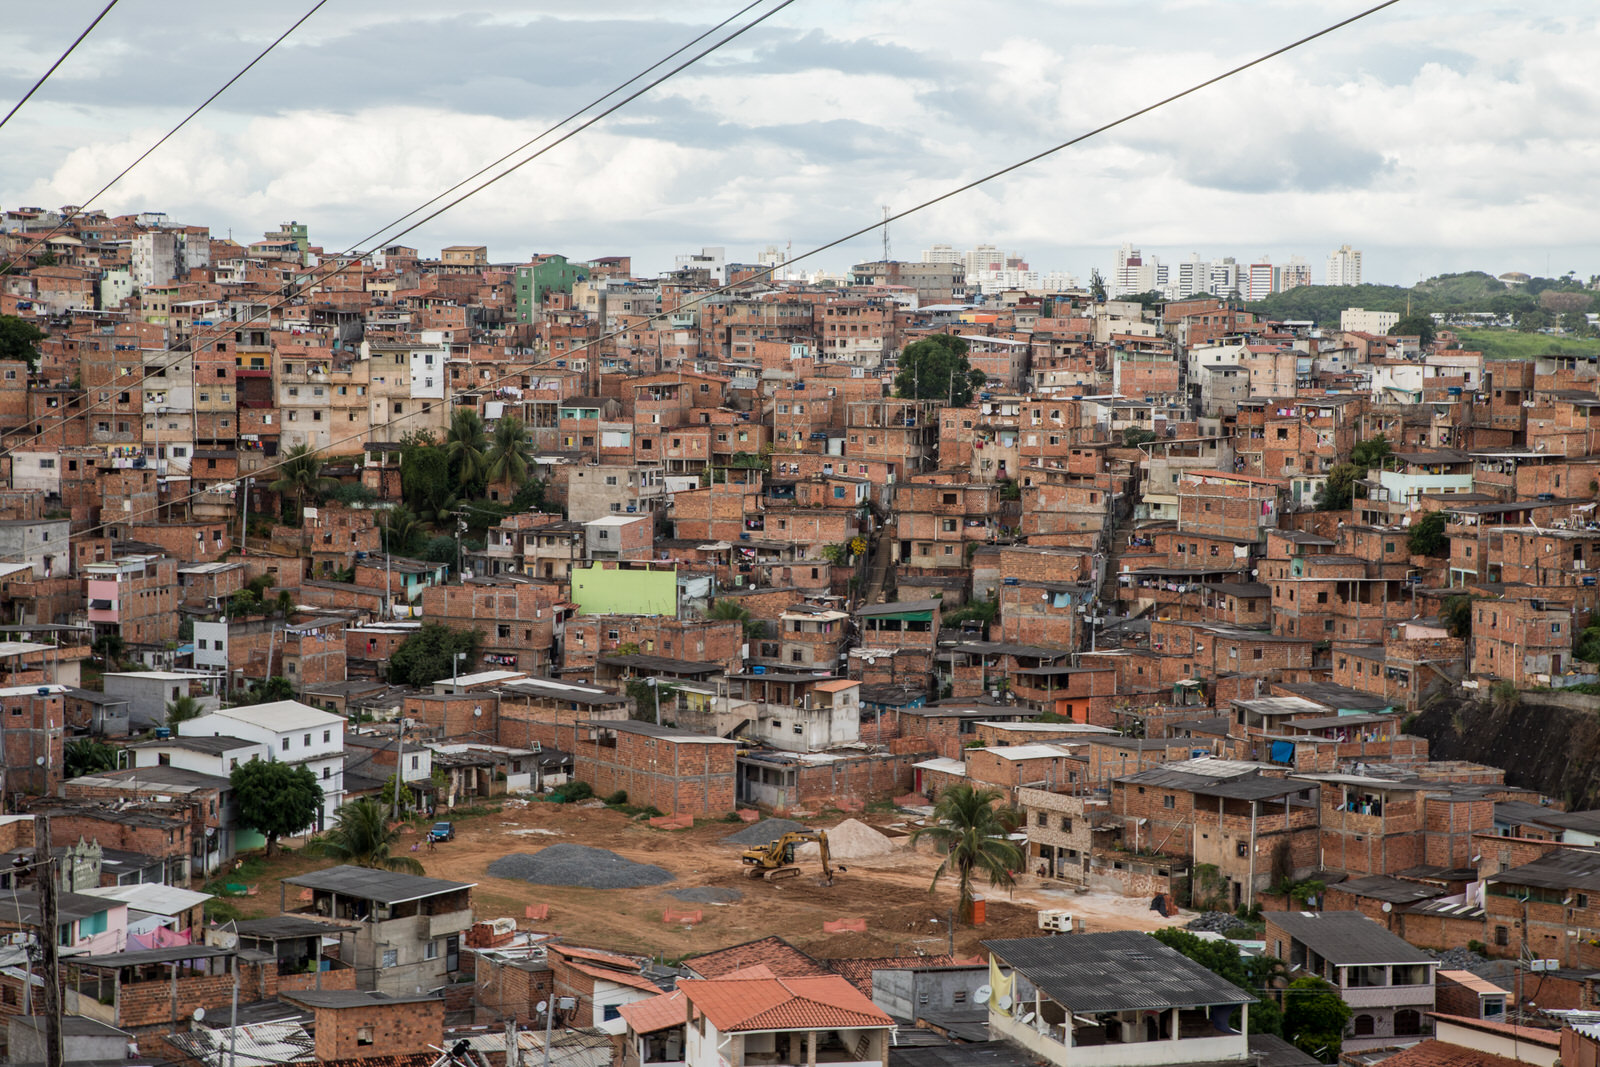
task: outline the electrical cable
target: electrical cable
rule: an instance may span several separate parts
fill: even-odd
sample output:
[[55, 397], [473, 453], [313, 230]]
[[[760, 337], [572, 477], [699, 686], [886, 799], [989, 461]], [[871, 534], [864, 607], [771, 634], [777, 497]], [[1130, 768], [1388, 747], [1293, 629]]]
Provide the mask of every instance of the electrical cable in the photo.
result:
[[[644, 322], [602, 333], [598, 337], [562, 354], [559, 359], [570, 360], [574, 354], [592, 349], [600, 344], [641, 326], [703, 303], [707, 300], [741, 286], [770, 277], [781, 267], [810, 258], [860, 236], [1001, 177], [1100, 134], [1257, 66], [1397, 4], [1401, 0], [1384, 0], [1377, 4], [1242, 63], [1182, 90], [995, 171], [840, 237], [787, 260], [785, 264], [775, 264], [735, 283], [728, 283], [699, 294], [670, 311], [657, 312], [645, 317]], [[67, 543], [115, 525], [127, 524], [136, 515], [158, 513], [163, 509], [187, 502], [206, 491], [196, 490], [178, 499], [104, 522], [66, 538]], [[674, 70], [571, 133], [576, 133], [673, 74], [780, 10], [794, 0], [784, 0], [783, 4]], [[512, 168], [412, 225], [413, 230], [516, 169]], [[422, 414], [421, 408], [390, 419], [382, 425], [387, 427]], [[521, 370], [506, 373], [476, 388], [482, 389], [521, 375]], [[370, 426], [367, 434], [355, 434], [330, 442], [328, 448], [370, 436]], [[286, 458], [253, 472], [249, 477], [284, 467], [291, 459]], [[553, 363], [559, 357], [552, 356], [530, 362], [528, 369]], [[518, 163], [519, 167], [531, 161], [535, 156]]]
[[[344, 261], [328, 272], [313, 276], [313, 283], [324, 283], [360, 264], [379, 247], [397, 240], [587, 128], [765, 20], [795, 0], [786, 0], [749, 24], [693, 57], [512, 167], [424, 218], [386, 237], [381, 235], [437, 202], [517, 153], [548, 136], [594, 107], [713, 34], [765, 0], [754, 1], [625, 81], [538, 134], [515, 149], [365, 237], [331, 258]], [[244, 319], [230, 323], [236, 330], [251, 324], [292, 302], [295, 295], [286, 293], [283, 298]], [[108, 403], [109, 398], [64, 414], [51, 428], [58, 429], [74, 418], [82, 417]], [[143, 371], [137, 386], [182, 364], [184, 357], [193, 353], [185, 350], [178, 360]], [[0, 451], [0, 459], [46, 435], [50, 429], [41, 429], [38, 433]], [[176, 343], [150, 357], [157, 360], [180, 350]], [[368, 241], [378, 241], [367, 253], [348, 258]]]
[[[315, 4], [286, 30], [270, 43], [248, 63], [190, 112], [179, 122], [87, 199], [65, 214], [53, 229], [30, 245], [13, 261], [25, 259], [38, 248], [63, 230], [68, 223], [175, 135], [202, 111], [239, 80], [329, 1], [318, 0]], [[10, 271], [12, 263], [0, 266], [0, 276]]]
[[68, 47], [39, 78], [0, 121], [0, 129], [13, 117], [110, 11], [119, 0], [110, 0], [94, 19], [72, 42]]

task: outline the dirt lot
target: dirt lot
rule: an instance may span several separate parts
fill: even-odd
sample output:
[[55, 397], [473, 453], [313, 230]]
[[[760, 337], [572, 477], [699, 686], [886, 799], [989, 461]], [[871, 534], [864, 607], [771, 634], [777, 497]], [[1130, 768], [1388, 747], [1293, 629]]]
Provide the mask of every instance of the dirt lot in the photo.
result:
[[[930, 853], [902, 850], [879, 859], [850, 861], [831, 887], [820, 886], [816, 864], [806, 865], [803, 875], [775, 883], [746, 879], [735, 849], [720, 840], [744, 827], [741, 823], [703, 822], [689, 830], [659, 830], [614, 811], [512, 801], [501, 811], [458, 822], [456, 841], [412, 853], [432, 876], [476, 883], [472, 901], [478, 917], [516, 916], [522, 929], [551, 929], [570, 941], [676, 958], [777, 933], [820, 958], [943, 952], [948, 944], [948, 917], [955, 903], [954, 881], [947, 877], [933, 894], [928, 889], [938, 859]], [[991, 891], [985, 926], [956, 930], [955, 945], [958, 955], [975, 955], [979, 939], [1035, 935], [1038, 908], [1067, 908], [1091, 930], [1150, 929], [1186, 922], [1187, 915], [1163, 920], [1144, 900], [1046, 890], [1026, 875], [1011, 897]], [[677, 875], [672, 884], [641, 889], [597, 890], [540, 886], [488, 876], [487, 865], [510, 852], [533, 852], [562, 841], [609, 849], [635, 861], [660, 865]], [[273, 860], [254, 881], [258, 894], [234, 901], [245, 915], [276, 914], [279, 898], [277, 879], [319, 866], [292, 854]], [[732, 888], [744, 894], [739, 901], [724, 905], [685, 903], [668, 895], [669, 890], [699, 886]], [[826, 920], [865, 918], [867, 933], [828, 934], [822, 927]], [[663, 923], [663, 911], [701, 911], [704, 919], [696, 926]], [[549, 920], [536, 923], [523, 918], [527, 905], [550, 904]], [[895, 816], [856, 816], [879, 826], [898, 820]], [[808, 820], [825, 828], [843, 817]]]

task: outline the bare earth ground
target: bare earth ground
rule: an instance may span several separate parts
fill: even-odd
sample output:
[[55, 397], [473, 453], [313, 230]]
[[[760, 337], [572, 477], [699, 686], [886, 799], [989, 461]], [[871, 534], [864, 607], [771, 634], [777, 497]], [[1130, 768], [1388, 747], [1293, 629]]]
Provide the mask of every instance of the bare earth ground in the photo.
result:
[[[775, 883], [745, 878], [736, 848], [720, 843], [744, 824], [706, 820], [687, 830], [660, 830], [611, 810], [511, 801], [501, 811], [458, 821], [456, 841], [409, 852], [419, 836], [407, 830], [405, 852], [421, 861], [429, 876], [476, 883], [472, 902], [478, 918], [515, 917], [520, 928], [555, 931], [571, 942], [674, 959], [775, 934], [821, 958], [946, 952], [949, 914], [956, 901], [954, 881], [948, 876], [932, 894], [928, 888], [939, 858], [926, 851], [901, 850], [879, 859], [848, 861], [832, 887], [821, 887], [816, 863], [803, 865], [803, 875]], [[1011, 895], [990, 889], [985, 925], [956, 928], [956, 954], [976, 955], [979, 940], [1036, 935], [1039, 908], [1066, 908], [1091, 931], [1158, 928], [1187, 922], [1188, 914], [1165, 918], [1149, 909], [1149, 901], [1097, 893], [1081, 895], [1042, 887], [1034, 876], [1024, 875]], [[488, 876], [487, 865], [510, 852], [531, 853], [561, 841], [608, 849], [637, 862], [659, 865], [675, 873], [676, 882], [649, 888], [605, 890], [542, 886]], [[280, 878], [327, 865], [290, 853], [273, 859], [255, 880], [257, 895], [233, 900], [247, 918], [278, 913]], [[688, 903], [667, 896], [668, 890], [700, 886], [739, 889], [743, 899], [727, 905]], [[868, 932], [829, 934], [822, 929], [825, 920], [865, 918]], [[702, 912], [702, 922], [693, 926], [662, 921], [664, 909]], [[549, 920], [537, 922], [523, 918], [527, 905], [550, 904]], [[862, 820], [881, 827], [901, 817], [857, 815]], [[845, 816], [807, 820], [826, 828]], [[292, 886], [287, 897], [290, 910], [297, 904]]]

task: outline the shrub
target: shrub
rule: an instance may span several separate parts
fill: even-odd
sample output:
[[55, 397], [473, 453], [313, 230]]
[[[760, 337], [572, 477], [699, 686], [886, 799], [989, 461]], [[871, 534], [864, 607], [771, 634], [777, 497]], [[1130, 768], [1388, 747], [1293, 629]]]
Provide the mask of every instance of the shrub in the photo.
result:
[[620, 789], [604, 798], [604, 802], [608, 805], [622, 805], [628, 803], [628, 795], [626, 791]]

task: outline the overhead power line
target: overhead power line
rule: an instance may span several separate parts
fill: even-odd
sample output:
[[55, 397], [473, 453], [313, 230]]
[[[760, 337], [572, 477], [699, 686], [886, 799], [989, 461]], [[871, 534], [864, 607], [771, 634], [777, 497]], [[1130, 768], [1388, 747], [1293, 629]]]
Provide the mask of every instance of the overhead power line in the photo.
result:
[[21, 109], [45, 82], [110, 11], [119, 0], [110, 0], [95, 18], [73, 41], [6, 114], [0, 121], [0, 129]]
[[[318, 0], [311, 8], [227, 81], [191, 111], [159, 139], [80, 204], [75, 206], [46, 234], [35, 241], [15, 259], [22, 260], [63, 230], [70, 222], [177, 133], [248, 72], [329, 1]], [[9, 264], [0, 268], [0, 274], [6, 273], [10, 268]]]
[[[1400, 0], [1384, 0], [1379, 3], [1231, 68], [1157, 101], [962, 185], [793, 257], [784, 264], [768, 267], [737, 283], [729, 283], [700, 294], [669, 312], [657, 312], [645, 318], [644, 323], [656, 321], [746, 284], [753, 279], [768, 278], [782, 266], [805, 260], [872, 231], [886, 224], [908, 216], [978, 187], [1170, 104], [1237, 75], [1364, 19], [1400, 2]], [[66, 542], [93, 534], [114, 525], [126, 525], [136, 515], [159, 513], [162, 508], [184, 503], [200, 495], [202, 491], [194, 491], [176, 501], [128, 514], [59, 540]], [[533, 361], [528, 368], [548, 365], [558, 358], [567, 360], [641, 325], [636, 323], [626, 328], [610, 331], [563, 354]], [[523, 373], [519, 370], [501, 375], [478, 388], [491, 387]], [[328, 448], [358, 440], [371, 434], [369, 429], [368, 435], [354, 434], [329, 442]], [[252, 473], [249, 477], [258, 478], [261, 474], [281, 468], [289, 461], [285, 459]], [[422, 413], [419, 409], [388, 420], [386, 426], [405, 421]], [[767, 12], [763, 20], [793, 0], [786, 0], [786, 4]], [[736, 36], [753, 26], [754, 22], [731, 36]], [[441, 211], [470, 196], [470, 192]], [[506, 171], [479, 189], [506, 175]], [[426, 219], [412, 226], [421, 225]], [[521, 166], [532, 159], [522, 161]]]
[[[338, 253], [334, 258], [347, 260], [319, 277], [323, 283], [353, 268], [380, 246], [393, 242], [549, 151], [788, 6], [795, 0], [784, 1], [739, 30], [689, 59], [512, 167], [422, 219], [383, 238], [383, 234], [556, 131], [723, 28], [766, 0], [753, 1], [646, 68], [572, 113], [509, 152]], [[107, 399], [83, 406], [64, 415], [49, 427], [1, 451], [0, 458], [9, 455], [77, 418], [84, 417], [111, 402]], [[289, 295], [230, 325], [242, 329], [292, 302], [293, 294]], [[136, 385], [141, 386], [147, 381], [179, 365], [190, 352], [186, 351], [175, 360], [144, 371]], [[180, 350], [176, 343], [150, 357], [157, 360]], [[361, 246], [376, 241], [365, 253], [360, 253]]]

